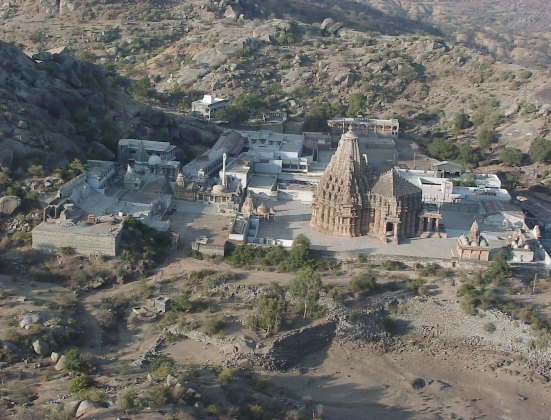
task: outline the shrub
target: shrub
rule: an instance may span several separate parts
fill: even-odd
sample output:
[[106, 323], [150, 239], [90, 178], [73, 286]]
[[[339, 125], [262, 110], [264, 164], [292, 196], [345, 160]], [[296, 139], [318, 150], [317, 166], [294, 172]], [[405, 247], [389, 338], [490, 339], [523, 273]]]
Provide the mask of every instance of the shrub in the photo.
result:
[[354, 276], [349, 283], [348, 287], [350, 291], [354, 293], [359, 293], [366, 294], [373, 293], [377, 289], [377, 285], [375, 275], [369, 270], [368, 270]]
[[67, 246], [63, 246], [65, 247], [60, 247], [59, 250], [60, 254], [66, 256], [74, 255], [75, 254], [75, 250], [73, 247]]
[[383, 320], [383, 326], [386, 332], [391, 333], [392, 333], [396, 332], [397, 328], [397, 324], [395, 320], [393, 318], [389, 317], [385, 317]]
[[263, 390], [267, 389], [270, 386], [271, 382], [271, 377], [266, 375], [260, 375], [262, 376], [257, 376], [255, 379], [255, 385], [258, 389]]
[[147, 398], [152, 406], [159, 406], [164, 405], [168, 403], [170, 399], [170, 394], [169, 389], [162, 386], [157, 386], [152, 388], [147, 391]]
[[464, 110], [460, 110], [455, 116], [453, 120], [453, 129], [456, 134], [463, 130], [472, 126], [472, 123], [468, 115]]
[[391, 260], [387, 260], [382, 263], [382, 268], [388, 271], [397, 271], [402, 269], [402, 265], [399, 261]]
[[524, 154], [521, 150], [513, 148], [504, 148], [500, 154], [500, 160], [505, 164], [511, 166], [520, 166], [524, 158]]
[[81, 375], [75, 377], [71, 379], [68, 390], [72, 393], [77, 393], [87, 388], [89, 388], [95, 385], [95, 383], [93, 379], [87, 375]]
[[545, 163], [551, 161], [551, 141], [541, 138], [536, 138], [531, 144], [529, 150], [529, 155], [532, 161], [538, 163]]
[[138, 409], [142, 408], [142, 402], [135, 391], [130, 389], [123, 389], [118, 393], [117, 397], [116, 404], [120, 409], [127, 410]]
[[424, 286], [425, 282], [425, 280], [421, 278], [416, 278], [418, 279], [408, 279], [405, 284], [407, 290], [411, 291], [417, 294], [420, 294], [420, 288]]
[[199, 300], [191, 300], [191, 290], [184, 290], [186, 291], [181, 291], [179, 295], [173, 300], [172, 306], [173, 310], [177, 311], [188, 312], [192, 312], [202, 307], [204, 303]]
[[235, 379], [235, 372], [233, 369], [229, 368], [223, 368], [218, 375], [218, 379], [220, 380], [222, 384], [227, 385], [234, 381]]
[[65, 354], [65, 368], [67, 371], [74, 372], [87, 373], [90, 371], [91, 367], [88, 361], [80, 354], [78, 350], [73, 348], [68, 350]]
[[173, 360], [167, 357], [156, 357], [151, 360], [150, 365], [151, 370], [157, 378], [164, 378], [168, 375], [176, 375], [176, 368], [175, 364]]
[[208, 334], [214, 334], [218, 333], [224, 329], [226, 325], [225, 317], [222, 315], [215, 316], [208, 316], [203, 319], [201, 325], [204, 331]]

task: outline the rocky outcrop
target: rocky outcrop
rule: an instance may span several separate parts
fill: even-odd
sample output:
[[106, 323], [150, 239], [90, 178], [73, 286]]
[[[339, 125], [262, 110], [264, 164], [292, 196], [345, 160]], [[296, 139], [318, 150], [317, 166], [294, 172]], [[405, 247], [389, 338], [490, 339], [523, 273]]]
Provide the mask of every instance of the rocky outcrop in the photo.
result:
[[0, 198], [0, 214], [5, 215], [11, 215], [19, 208], [21, 204], [21, 200], [19, 197], [15, 196], [5, 196]]
[[[0, 141], [2, 145], [1, 164], [10, 167], [15, 160], [26, 161], [30, 155], [39, 156], [44, 168], [54, 168], [65, 164], [76, 156], [82, 159], [92, 155], [102, 159], [112, 159], [117, 140], [134, 132], [147, 139], [169, 141], [177, 146], [192, 143], [212, 143], [219, 136], [219, 130], [216, 126], [189, 118], [166, 113], [148, 106], [136, 103], [118, 87], [111, 84], [105, 75], [103, 66], [77, 60], [60, 50], [36, 53], [30, 58], [11, 45], [0, 41]], [[69, 2], [62, 2], [66, 10], [70, 9]]]

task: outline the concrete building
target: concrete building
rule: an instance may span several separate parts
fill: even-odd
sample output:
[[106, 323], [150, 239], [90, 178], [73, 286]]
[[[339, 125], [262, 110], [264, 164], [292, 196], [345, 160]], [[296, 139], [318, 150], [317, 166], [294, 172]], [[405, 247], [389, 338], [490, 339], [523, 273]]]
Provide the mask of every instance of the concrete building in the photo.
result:
[[488, 225], [499, 227], [503, 229], [514, 229], [526, 227], [525, 222], [525, 214], [519, 207], [512, 203], [501, 201], [488, 201], [482, 203], [484, 223]]
[[120, 164], [124, 167], [129, 163], [133, 164], [135, 161], [142, 162], [147, 162], [153, 156], [158, 156], [163, 161], [171, 161], [176, 159], [176, 146], [172, 145], [168, 142], [152, 141], [136, 139], [120, 139], [118, 143], [118, 159]]
[[221, 110], [225, 109], [228, 105], [227, 99], [217, 98], [213, 95], [205, 94], [201, 100], [193, 101], [192, 104], [192, 115], [196, 117], [204, 118], [210, 120], [216, 118], [216, 114]]
[[109, 161], [89, 160], [87, 161], [86, 178], [86, 183], [91, 187], [97, 189], [103, 189], [110, 184], [109, 183], [112, 179], [115, 174], [115, 163]]
[[360, 134], [365, 134], [372, 132], [378, 137], [397, 137], [399, 134], [399, 121], [396, 119], [372, 119], [365, 117], [360, 116], [353, 118], [335, 118], [328, 120], [328, 124], [332, 131], [336, 133], [344, 131], [345, 126], [352, 127], [354, 131]]
[[46, 207], [44, 211], [44, 220], [32, 230], [32, 248], [50, 252], [54, 252], [63, 247], [70, 247], [76, 252], [83, 255], [96, 254], [114, 256], [118, 254], [123, 225], [121, 218], [108, 216], [96, 217], [91, 215], [87, 216], [81, 210], [76, 208], [67, 199], [57, 204]]
[[[511, 196], [506, 189], [501, 188], [501, 182], [497, 176], [493, 174], [484, 174], [464, 173], [458, 178], [452, 178], [447, 176], [452, 174], [455, 166], [451, 167], [447, 165], [433, 171], [423, 170], [416, 170], [400, 168], [395, 168], [399, 175], [420, 188], [422, 189], [423, 202], [437, 204], [450, 203], [469, 202], [478, 203], [488, 201], [500, 201], [507, 202], [511, 200]], [[461, 181], [472, 182], [475, 186], [463, 186], [455, 185], [454, 181], [458, 183]]]

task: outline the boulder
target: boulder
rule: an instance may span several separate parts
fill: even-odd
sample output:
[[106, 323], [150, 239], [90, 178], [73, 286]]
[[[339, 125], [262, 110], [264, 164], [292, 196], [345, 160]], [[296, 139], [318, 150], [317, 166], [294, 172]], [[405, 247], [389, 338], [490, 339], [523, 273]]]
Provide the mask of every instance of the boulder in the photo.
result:
[[19, 351], [19, 347], [14, 343], [10, 341], [2, 341], [1, 344], [2, 349], [6, 350], [13, 354], [17, 353]]
[[224, 17], [228, 19], [230, 19], [237, 20], [237, 19], [239, 16], [239, 11], [235, 9], [230, 5], [228, 5], [224, 13]]
[[21, 200], [19, 197], [15, 196], [4, 196], [0, 198], [0, 214], [7, 215], [11, 215], [19, 208], [21, 204]]
[[79, 418], [91, 411], [101, 407], [102, 406], [98, 403], [93, 401], [88, 400], [84, 400], [80, 402], [76, 411], [75, 418]]
[[38, 338], [34, 340], [33, 340], [32, 344], [34, 352], [37, 354], [41, 356], [47, 356], [50, 352], [50, 347], [49, 343], [39, 338]]
[[65, 369], [65, 363], [66, 357], [63, 355], [61, 355], [58, 360], [54, 368], [57, 371], [61, 371]]
[[334, 20], [330, 18], [327, 18], [321, 23], [320, 28], [322, 31], [326, 30], [330, 26], [335, 24]]
[[20, 328], [26, 329], [30, 329], [32, 325], [41, 323], [43, 322], [43, 318], [41, 314], [39, 313], [27, 313], [22, 316], [19, 324]]
[[169, 374], [168, 374], [166, 378], [166, 386], [168, 387], [172, 387], [178, 384], [178, 379], [173, 376]]
[[420, 378], [416, 378], [411, 381], [411, 386], [414, 390], [418, 390], [424, 388], [426, 385], [426, 383], [424, 379]]
[[54, 364], [58, 364], [57, 363], [61, 357], [60, 354], [56, 352], [52, 352], [50, 356], [51, 359]]
[[550, 380], [545, 376], [543, 375], [538, 373], [534, 373], [532, 376], [532, 380], [544, 384], [548, 382]]
[[75, 400], [64, 404], [64, 412], [68, 415], [66, 416], [75, 417], [78, 408], [82, 400]]
[[44, 51], [40, 51], [32, 55], [32, 59], [35, 60], [44, 61], [48, 61], [52, 59], [52, 55], [50, 52]]

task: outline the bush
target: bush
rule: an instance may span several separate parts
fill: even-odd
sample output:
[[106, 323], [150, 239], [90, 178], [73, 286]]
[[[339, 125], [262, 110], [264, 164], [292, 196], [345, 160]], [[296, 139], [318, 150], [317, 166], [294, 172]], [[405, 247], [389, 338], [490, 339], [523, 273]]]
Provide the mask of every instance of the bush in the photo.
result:
[[464, 110], [460, 110], [455, 116], [453, 122], [453, 129], [456, 134], [463, 130], [472, 126], [472, 123], [468, 115]]
[[120, 409], [127, 410], [138, 409], [142, 408], [142, 402], [135, 391], [130, 389], [123, 389], [118, 393], [117, 397], [116, 404]]
[[538, 163], [545, 163], [551, 161], [551, 141], [541, 138], [536, 138], [531, 144], [529, 150], [529, 155], [532, 161]]
[[396, 332], [397, 328], [397, 325], [396, 320], [390, 317], [385, 317], [383, 320], [383, 326], [385, 331], [389, 333], [393, 333]]
[[80, 354], [78, 350], [73, 348], [68, 350], [65, 354], [65, 369], [70, 372], [74, 372], [87, 373], [90, 371], [91, 367], [88, 361]]
[[209, 316], [204, 318], [201, 325], [203, 330], [208, 334], [214, 334], [218, 333], [224, 329], [226, 325], [226, 321], [224, 315], [219, 315], [215, 316]]
[[402, 263], [398, 262], [400, 261], [390, 260], [386, 260], [381, 264], [382, 268], [388, 271], [397, 271], [402, 270]]
[[156, 357], [151, 360], [150, 365], [151, 370], [157, 378], [166, 378], [167, 375], [176, 375], [176, 368], [175, 364], [173, 360], [167, 357]]
[[229, 368], [225, 368], [220, 371], [218, 378], [221, 382], [222, 384], [227, 385], [234, 381], [235, 379], [235, 371]]
[[418, 279], [409, 279], [407, 280], [405, 285], [407, 290], [411, 291], [417, 294], [420, 294], [420, 288], [424, 286], [425, 282], [425, 280], [421, 278], [416, 278]]
[[95, 383], [93, 379], [87, 375], [82, 375], [72, 378], [69, 384], [69, 389], [68, 387], [69, 392], [74, 394], [79, 392], [87, 388], [89, 388], [95, 385]]
[[170, 399], [170, 394], [169, 389], [162, 386], [157, 386], [152, 388], [147, 391], [147, 398], [149, 402], [153, 406], [159, 406], [164, 405], [168, 403]]
[[520, 166], [524, 158], [524, 154], [521, 150], [513, 148], [504, 148], [500, 154], [500, 160], [505, 164], [511, 166]]
[[354, 276], [349, 283], [348, 287], [350, 291], [354, 293], [359, 293], [366, 294], [373, 293], [377, 289], [377, 285], [375, 275], [369, 270], [368, 270]]
[[191, 290], [187, 290], [181, 292], [173, 301], [172, 305], [172, 309], [176, 311], [189, 312], [193, 312], [203, 306], [203, 302], [198, 300], [191, 300]]

